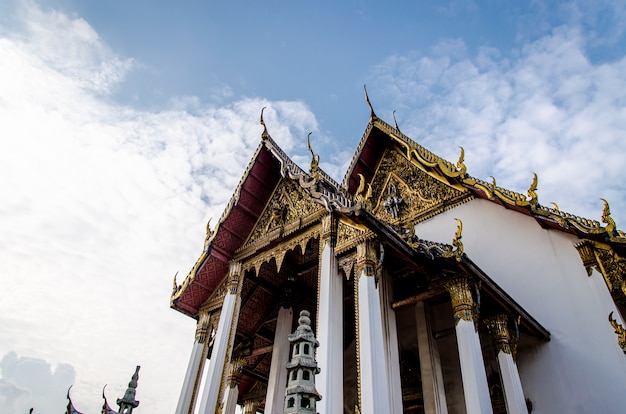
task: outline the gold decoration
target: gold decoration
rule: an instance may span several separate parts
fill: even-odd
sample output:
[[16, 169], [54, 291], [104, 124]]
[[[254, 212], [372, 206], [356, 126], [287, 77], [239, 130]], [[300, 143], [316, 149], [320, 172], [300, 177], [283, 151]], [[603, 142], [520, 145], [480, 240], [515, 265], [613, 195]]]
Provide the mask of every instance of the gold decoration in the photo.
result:
[[239, 358], [231, 360], [229, 365], [227, 381], [229, 387], [234, 388], [240, 384], [242, 376], [243, 369], [247, 363], [246, 360]]
[[227, 283], [230, 294], [237, 294], [239, 289], [240, 281], [240, 277], [242, 269], [242, 265], [240, 261], [231, 261], [229, 264], [229, 273], [227, 277]]
[[338, 265], [343, 271], [347, 280], [349, 280], [352, 274], [352, 271], [356, 262], [356, 258], [354, 254], [349, 255], [338, 260]]
[[284, 179], [278, 185], [266, 206], [248, 240], [240, 250], [242, 251], [254, 246], [259, 242], [261, 246], [281, 236], [285, 236], [301, 228], [305, 219], [312, 220], [317, 219], [316, 214], [323, 214], [323, 208], [318, 204], [312, 201], [311, 198], [299, 184], [296, 180]]
[[338, 218], [332, 214], [328, 214], [323, 216], [321, 222], [322, 224], [321, 237], [323, 241], [329, 243], [330, 247], [335, 247], [337, 243], [338, 231]]
[[420, 222], [469, 200], [474, 196], [460, 187], [454, 187], [427, 173], [409, 161], [404, 155], [393, 149], [387, 149], [371, 182], [372, 188], [372, 197], [375, 201], [372, 211], [377, 218], [392, 225], [403, 226]]
[[173, 281], [173, 286], [171, 296], [173, 296], [177, 293], [180, 288], [180, 287], [177, 283], [177, 279], [178, 271], [177, 271], [174, 276]]
[[611, 211], [610, 213], [610, 208], [608, 203], [605, 199], [601, 198], [604, 204], [604, 206], [601, 218], [602, 222], [606, 224], [606, 229], [607, 233], [611, 236], [617, 235], [616, 224], [614, 220], [610, 217]]
[[356, 272], [357, 278], [361, 275], [370, 276], [375, 276], [377, 264], [376, 249], [373, 242], [369, 241], [364, 241], [364, 242], [357, 244]]
[[464, 176], [466, 173], [466, 167], [464, 163], [464, 148], [460, 146], [460, 154], [456, 165], [458, 172], [459, 170], [460, 176]]
[[537, 195], [538, 178], [537, 174], [533, 172], [533, 179], [529, 188], [527, 192], [531, 205], [537, 205], [538, 203], [538, 193]]
[[307, 139], [308, 150], [310, 151], [312, 158], [310, 165], [310, 169], [309, 172], [312, 178], [317, 182], [321, 180], [319, 164], [320, 160], [320, 156], [314, 153], [310, 141], [310, 137], [313, 132], [309, 132]]
[[457, 276], [447, 281], [443, 284], [444, 288], [450, 293], [454, 316], [455, 324], [457, 324], [460, 320], [473, 321], [474, 317], [473, 312], [475, 308], [471, 290], [474, 284], [467, 276]]
[[256, 274], [258, 275], [262, 264], [274, 259], [277, 267], [277, 271], [280, 271], [284, 258], [287, 252], [296, 248], [296, 247], [300, 247], [302, 253], [304, 253], [309, 240], [319, 237], [321, 229], [320, 226], [310, 228], [302, 233], [263, 252], [250, 256], [250, 260], [246, 260], [243, 265], [243, 270], [246, 271], [254, 268]]
[[487, 318], [484, 322], [495, 344], [497, 350], [508, 354], [512, 354], [511, 346], [511, 336], [508, 327], [508, 316], [505, 314], [499, 314], [489, 318]]
[[259, 407], [261, 401], [257, 400], [245, 400], [244, 403], [244, 409], [243, 413], [246, 414], [256, 414]]
[[266, 107], [263, 107], [261, 111], [260, 119], [260, 123], [263, 127], [262, 138], [262, 140], [269, 138], [269, 134], [267, 130], [266, 125], [264, 121], [263, 114]]
[[211, 314], [209, 310], [204, 309], [199, 312], [198, 317], [196, 332], [196, 342], [201, 343], [199, 344], [204, 344], [207, 338], [211, 334], [209, 331], [211, 319]]
[[457, 221], [457, 229], [455, 235], [453, 239], [452, 244], [454, 246], [454, 250], [444, 253], [442, 257], [455, 257], [457, 261], [461, 261], [464, 253], [464, 247], [461, 241], [463, 225], [461, 220], [457, 218], [454, 219]]
[[621, 324], [618, 323], [613, 317], [613, 312], [611, 312], [608, 318], [610, 323], [618, 337], [618, 344], [624, 353], [626, 354], [626, 331]]
[[354, 195], [354, 199], [357, 204], [360, 204], [367, 209], [370, 209], [370, 205], [369, 201], [372, 195], [372, 189], [371, 182], [367, 184], [367, 191], [363, 194], [366, 185], [365, 180], [363, 175], [359, 173], [358, 175], [360, 180], [359, 185]]

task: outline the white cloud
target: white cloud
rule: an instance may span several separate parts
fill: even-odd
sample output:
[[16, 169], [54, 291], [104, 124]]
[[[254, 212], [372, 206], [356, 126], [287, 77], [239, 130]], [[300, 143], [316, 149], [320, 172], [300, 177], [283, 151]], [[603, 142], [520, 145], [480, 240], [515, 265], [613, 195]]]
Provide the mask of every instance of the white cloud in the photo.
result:
[[626, 100], [622, 92], [626, 87], [626, 57], [595, 64], [586, 55], [586, 35], [577, 27], [560, 27], [521, 49], [516, 58], [503, 58], [495, 50], [483, 49], [475, 56], [469, 56], [459, 41], [445, 42], [429, 54], [392, 55], [373, 69], [372, 76], [381, 87], [372, 94], [381, 95], [392, 102], [381, 113], [397, 109], [401, 128], [423, 145], [452, 161], [458, 158], [458, 145], [466, 149], [466, 163], [470, 174], [485, 179], [493, 174], [498, 180], [498, 184], [524, 193], [531, 182], [532, 171], [539, 173], [539, 201], [548, 206], [553, 200], [564, 210], [598, 220], [602, 210], [601, 197], [607, 198], [611, 204], [614, 218], [623, 226], [626, 222], [626, 187], [623, 180], [623, 159], [626, 152], [626, 143], [622, 138], [626, 125]]
[[3, 375], [0, 379], [0, 413], [26, 413], [30, 408], [39, 407], [45, 407], [48, 412], [64, 412], [65, 404], [59, 395], [64, 395], [75, 378], [75, 372], [73, 366], [66, 364], [60, 364], [53, 370], [49, 363], [40, 359], [25, 357], [18, 357], [15, 353], [9, 352], [0, 361], [0, 371]]
[[[137, 394], [143, 412], [170, 413], [174, 409], [193, 339], [195, 321], [167, 308], [173, 275], [179, 269], [183, 277], [201, 252], [206, 220], [219, 217], [260, 140], [259, 110], [266, 105], [265, 119], [271, 134], [288, 151], [306, 131], [316, 128], [316, 119], [303, 102], [271, 101], [255, 98], [242, 99], [220, 107], [204, 106], [195, 99], [173, 99], [173, 107], [151, 112], [113, 105], [106, 97], [123, 79], [133, 62], [113, 54], [84, 20], [23, 3], [24, 30], [0, 38], [0, 145], [0, 187], [3, 191], [0, 209], [0, 261], [3, 265], [3, 289], [9, 293], [0, 304], [0, 355], [11, 351], [43, 359], [53, 364], [71, 363], [77, 374], [72, 394], [77, 407], [88, 414], [99, 412], [102, 386], [108, 383], [107, 394], [113, 399], [122, 396], [136, 364], [142, 366]], [[26, 388], [3, 372], [1, 387], [6, 404], [15, 404], [15, 414], [23, 412], [16, 404], [27, 394], [36, 402], [43, 389]], [[62, 390], [54, 389], [55, 404], [35, 406], [37, 414], [57, 413], [65, 403], [65, 384]]]

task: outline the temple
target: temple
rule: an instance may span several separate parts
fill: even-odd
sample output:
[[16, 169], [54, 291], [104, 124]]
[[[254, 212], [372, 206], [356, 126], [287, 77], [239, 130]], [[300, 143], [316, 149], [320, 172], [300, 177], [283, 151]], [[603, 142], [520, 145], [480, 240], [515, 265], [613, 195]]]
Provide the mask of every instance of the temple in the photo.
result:
[[259, 145], [221, 218], [212, 229], [208, 226], [203, 252], [181, 285], [174, 279], [171, 307], [197, 320], [194, 343], [175, 414], [234, 414], [237, 404], [244, 413], [282, 414], [289, 407], [288, 364], [294, 349], [289, 340], [302, 310], [308, 310], [310, 326], [317, 339], [315, 381], [316, 409], [320, 414], [353, 413], [614, 413], [623, 411], [623, 392], [626, 388], [626, 333], [622, 326], [626, 308], [626, 236], [617, 229], [605, 200], [600, 221], [585, 219], [539, 203], [538, 177], [530, 174], [527, 195], [511, 191], [467, 174], [462, 150], [456, 164], [440, 158], [376, 116], [369, 101], [371, 117], [342, 183], [336, 182], [319, 167], [320, 159], [308, 141], [312, 160], [307, 172], [294, 163], [272, 139], [261, 116], [263, 128]]

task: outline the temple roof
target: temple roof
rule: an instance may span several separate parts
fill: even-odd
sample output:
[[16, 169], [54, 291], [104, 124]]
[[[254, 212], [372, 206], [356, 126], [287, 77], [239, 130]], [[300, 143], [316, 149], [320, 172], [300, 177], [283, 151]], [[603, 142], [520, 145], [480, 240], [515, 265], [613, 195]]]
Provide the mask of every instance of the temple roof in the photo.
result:
[[[171, 303], [172, 308], [195, 318], [201, 306], [216, 290], [228, 272], [229, 263], [245, 245], [281, 180], [286, 179], [294, 181], [317, 203], [327, 211], [357, 223], [365, 224], [405, 256], [414, 258], [433, 258], [436, 251], [441, 260], [452, 261], [453, 246], [440, 245], [436, 248], [424, 248], [429, 242], [410, 243], [400, 227], [381, 218], [383, 187], [389, 183], [372, 183], [388, 148], [392, 148], [436, 183], [446, 186], [455, 192], [448, 199], [418, 217], [413, 217], [412, 222], [420, 221], [473, 198], [481, 198], [534, 218], [543, 227], [563, 231], [587, 239], [608, 243], [624, 256], [626, 252], [626, 237], [616, 229], [606, 201], [602, 219], [607, 225], [603, 226], [597, 221], [576, 216], [557, 209], [542, 206], [538, 203], [536, 174], [529, 188], [527, 196], [498, 186], [473, 177], [467, 174], [462, 147], [459, 160], [454, 164], [432, 153], [402, 133], [397, 127], [393, 127], [377, 117], [372, 110], [369, 122], [341, 185], [335, 181], [319, 167], [319, 156], [309, 147], [312, 158], [309, 173], [305, 172], [288, 157], [270, 136], [265, 127], [259, 145], [223, 214], [213, 229], [208, 228], [203, 252], [181, 286], [174, 281]], [[378, 205], [372, 205], [371, 195], [372, 186], [376, 186]], [[474, 264], [475, 273], [483, 274]], [[369, 191], [364, 190], [367, 182], [370, 186]]]

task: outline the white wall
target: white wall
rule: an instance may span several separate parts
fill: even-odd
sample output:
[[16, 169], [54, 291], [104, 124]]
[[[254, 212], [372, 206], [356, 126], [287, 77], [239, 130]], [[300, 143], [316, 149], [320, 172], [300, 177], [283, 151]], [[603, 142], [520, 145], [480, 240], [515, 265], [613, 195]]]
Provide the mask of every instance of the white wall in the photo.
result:
[[616, 310], [601, 274], [595, 273], [589, 278], [574, 245], [578, 240], [575, 236], [559, 231], [542, 229], [535, 219], [478, 198], [416, 225], [416, 233], [419, 238], [451, 244], [457, 225], [454, 217], [463, 221], [462, 241], [467, 255], [520, 305], [551, 333], [551, 341], [525, 350], [517, 358], [525, 395], [533, 401], [533, 413], [623, 413], [626, 388], [626, 357], [617, 344], [617, 339], [607, 319], [610, 312]]

